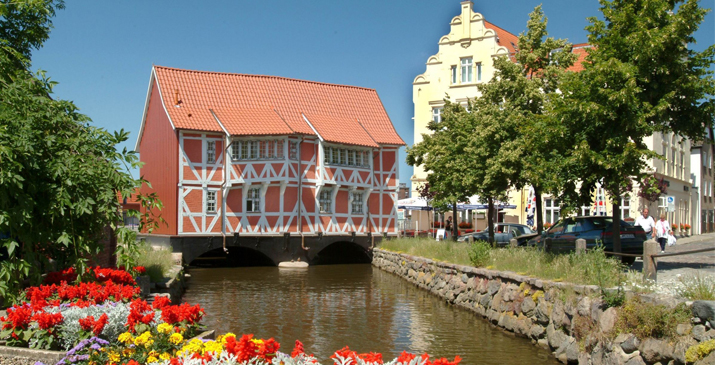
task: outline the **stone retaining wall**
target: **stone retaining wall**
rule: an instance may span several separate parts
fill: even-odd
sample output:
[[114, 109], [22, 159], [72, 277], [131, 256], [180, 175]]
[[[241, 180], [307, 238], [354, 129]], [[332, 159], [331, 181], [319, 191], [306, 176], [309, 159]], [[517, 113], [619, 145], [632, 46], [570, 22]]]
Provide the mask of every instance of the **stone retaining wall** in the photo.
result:
[[[576, 285], [537, 279], [512, 273], [438, 262], [423, 258], [374, 249], [372, 264], [385, 271], [393, 273], [457, 306], [481, 315], [497, 326], [521, 336], [528, 338], [534, 343], [551, 350], [557, 359], [565, 363], [594, 364], [654, 364], [685, 363], [685, 350], [691, 346], [715, 337], [713, 318], [694, 319], [695, 323], [679, 326], [678, 331], [682, 336], [675, 343], [656, 339], [639, 339], [629, 334], [623, 334], [613, 338], [612, 332], [617, 319], [617, 308], [606, 308], [600, 297], [600, 288], [590, 285]], [[642, 300], [671, 306], [678, 303], [672, 298], [665, 298], [643, 295]], [[578, 331], [587, 333], [584, 338], [576, 339]], [[586, 324], [589, 331], [582, 331]], [[715, 352], [709, 358], [715, 360]]]

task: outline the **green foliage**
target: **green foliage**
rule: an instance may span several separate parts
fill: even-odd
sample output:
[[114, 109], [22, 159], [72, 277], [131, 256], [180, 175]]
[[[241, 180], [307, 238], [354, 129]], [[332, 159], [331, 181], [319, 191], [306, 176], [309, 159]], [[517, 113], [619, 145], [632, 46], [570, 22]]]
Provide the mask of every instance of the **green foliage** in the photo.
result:
[[382, 241], [379, 248], [394, 252], [402, 253], [456, 264], [466, 265], [470, 265], [469, 254], [469, 245], [463, 242], [457, 242], [449, 240], [441, 241], [437, 241], [431, 238], [403, 238], [399, 239]]
[[[117, 227], [122, 221], [118, 195], [129, 196], [146, 181], [132, 178], [129, 170], [141, 166], [135, 151], [117, 150], [117, 145], [127, 140], [129, 133], [122, 130], [114, 133], [92, 126], [89, 117], [79, 113], [73, 102], [50, 98], [54, 84], [41, 72], [33, 74], [26, 70], [30, 48], [38, 48], [48, 35], [54, 9], [63, 7], [62, 1], [14, 1], [0, 3], [0, 23], [3, 29], [0, 33], [0, 68], [3, 72], [0, 86], [0, 200], [0, 247], [6, 257], [0, 264], [0, 295], [11, 299], [18, 293], [21, 283], [28, 278], [31, 284], [38, 284], [42, 273], [53, 266], [58, 269], [73, 266], [80, 272], [85, 272], [89, 258], [98, 253], [102, 231], [108, 225], [117, 229], [118, 236], [127, 244], [134, 244], [126, 228]], [[156, 195], [141, 197], [143, 206], [161, 207]], [[149, 230], [162, 220], [144, 216], [142, 228]]]
[[669, 308], [664, 305], [657, 305], [650, 303], [644, 302], [637, 296], [627, 300], [618, 313], [618, 318], [615, 327], [615, 335], [629, 333], [631, 333], [642, 339], [647, 338], [677, 338], [676, 328], [678, 324], [689, 323], [691, 314], [689, 309], [682, 303], [674, 308]]
[[408, 238], [394, 240], [382, 241], [380, 248], [391, 251], [457, 264], [487, 267], [503, 271], [511, 271], [521, 274], [549, 280], [564, 281], [578, 284], [599, 285], [606, 287], [614, 287], [619, 285], [624, 267], [617, 259], [605, 256], [602, 250], [590, 250], [580, 256], [574, 253], [560, 255], [556, 255], [531, 247], [504, 248], [494, 249], [487, 243], [482, 241], [475, 242], [473, 246], [463, 242], [437, 241], [427, 238], [418, 239]]
[[676, 291], [679, 296], [691, 300], [715, 300], [715, 277], [698, 273], [693, 275], [686, 275], [679, 278], [680, 286], [677, 287]]
[[486, 266], [489, 262], [490, 258], [490, 253], [492, 249], [491, 244], [485, 241], [479, 240], [473, 243], [470, 248], [469, 253], [469, 258], [471, 263], [476, 267], [482, 267]]
[[569, 182], [564, 188], [563, 201], [573, 207], [583, 205], [597, 184], [601, 184], [616, 201], [627, 189], [633, 177], [641, 177], [648, 170], [647, 159], [660, 156], [644, 143], [644, 138], [656, 132], [671, 132], [695, 139], [702, 137], [704, 126], [711, 124], [714, 115], [713, 94], [715, 88], [710, 67], [713, 63], [714, 45], [702, 52], [689, 51], [687, 44], [694, 41], [692, 35], [697, 29], [707, 11], [699, 7], [697, 0], [677, 1], [661, 0], [608, 1], [600, 0], [603, 19], [590, 18], [589, 41], [591, 46], [583, 72], [568, 75], [560, 85], [565, 97], [555, 101], [554, 115], [563, 125], [564, 133], [572, 138], [573, 146], [559, 163]]
[[694, 363], [708, 356], [711, 352], [715, 351], [715, 339], [710, 339], [710, 340], [699, 343], [688, 348], [685, 353], [685, 357], [686, 363]]
[[136, 257], [136, 264], [145, 267], [148, 275], [152, 282], [161, 282], [166, 275], [170, 272], [173, 262], [172, 252], [170, 250], [162, 248], [155, 249], [150, 245], [144, 242], [138, 248], [138, 254]]

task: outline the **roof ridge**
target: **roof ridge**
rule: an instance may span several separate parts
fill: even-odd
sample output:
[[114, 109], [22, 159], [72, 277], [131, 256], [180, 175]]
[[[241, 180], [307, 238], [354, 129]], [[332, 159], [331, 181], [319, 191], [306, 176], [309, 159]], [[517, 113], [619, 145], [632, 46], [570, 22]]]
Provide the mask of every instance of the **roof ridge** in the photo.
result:
[[518, 38], [518, 36], [507, 30], [501, 27], [496, 25], [496, 24], [490, 22], [485, 19], [484, 22], [489, 25], [505, 32], [513, 36]]
[[292, 78], [280, 76], [268, 75], [263, 75], [249, 74], [225, 72], [211, 71], [196, 70], [184, 69], [172, 67], [156, 65], [152, 67], [176, 71], [189, 72], [193, 73], [214, 74], [220, 75], [235, 76], [240, 76], [260, 78], [283, 79], [283, 80], [300, 82], [323, 85], [343, 87], [344, 88], [351, 88], [364, 90], [376, 92], [376, 90], [372, 88], [350, 85], [339, 84]]

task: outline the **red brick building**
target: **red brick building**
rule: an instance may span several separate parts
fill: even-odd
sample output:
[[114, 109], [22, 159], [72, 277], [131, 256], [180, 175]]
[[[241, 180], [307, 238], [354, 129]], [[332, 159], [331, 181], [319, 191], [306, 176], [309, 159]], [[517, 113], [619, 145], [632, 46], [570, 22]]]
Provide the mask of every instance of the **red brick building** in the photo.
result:
[[[366, 88], [306, 81], [279, 77], [195, 71], [153, 66], [141, 128], [136, 147], [144, 164], [140, 173], [150, 182], [164, 204], [162, 215], [168, 224], [153, 233], [171, 236], [174, 249], [186, 252], [189, 245], [217, 246], [218, 238], [224, 248], [229, 235], [229, 245], [244, 246], [242, 238], [281, 238], [291, 244], [291, 237], [299, 237], [302, 245], [307, 237], [334, 236], [339, 239], [377, 235], [396, 235], [396, 207], [398, 183], [398, 149], [405, 144], [395, 130], [375, 90]], [[191, 257], [204, 250], [191, 248]]]

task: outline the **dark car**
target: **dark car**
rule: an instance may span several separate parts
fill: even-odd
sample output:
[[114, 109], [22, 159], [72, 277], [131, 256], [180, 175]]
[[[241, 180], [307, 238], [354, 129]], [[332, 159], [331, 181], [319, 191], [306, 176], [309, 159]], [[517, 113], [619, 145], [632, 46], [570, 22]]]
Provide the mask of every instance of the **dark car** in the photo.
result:
[[[587, 249], [592, 248], [600, 244], [604, 246], [605, 251], [613, 251], [612, 217], [604, 216], [576, 216], [562, 219], [544, 233], [529, 240], [528, 245], [543, 247], [545, 243], [550, 243], [551, 252], [558, 253], [565, 253], [575, 250], [575, 241], [580, 238], [586, 240]], [[642, 228], [638, 226], [632, 226], [621, 219], [620, 225], [621, 249], [622, 253], [642, 255], [644, 242], [647, 238]], [[623, 262], [631, 264], [636, 257], [624, 257]]]
[[[507, 246], [512, 238], [516, 238], [519, 245], [525, 245], [529, 239], [533, 237], [536, 233], [527, 226], [526, 225], [510, 223], [499, 223], [495, 226], [497, 227], [494, 237], [495, 241], [498, 246]], [[488, 241], [490, 232], [486, 231], [470, 233], [457, 237], [459, 242], [467, 241], [469, 236], [473, 237], [475, 241], [479, 240]]]

